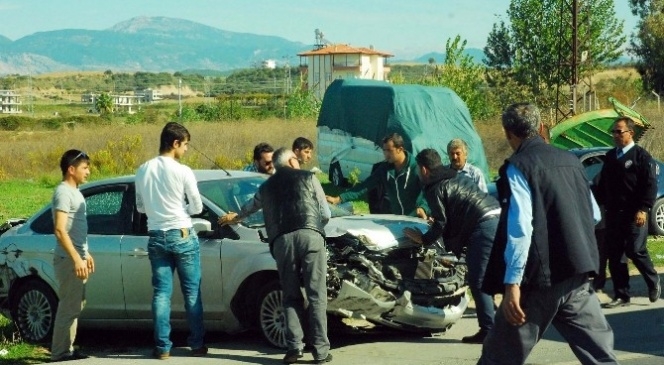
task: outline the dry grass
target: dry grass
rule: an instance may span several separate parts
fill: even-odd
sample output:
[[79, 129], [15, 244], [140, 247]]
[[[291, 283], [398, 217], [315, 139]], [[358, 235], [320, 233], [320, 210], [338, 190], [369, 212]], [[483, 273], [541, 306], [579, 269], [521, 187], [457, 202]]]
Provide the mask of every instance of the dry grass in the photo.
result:
[[[59, 176], [58, 161], [63, 152], [71, 148], [81, 149], [89, 153], [94, 160], [96, 156], [103, 160], [107, 154], [127, 160], [135, 160], [138, 164], [156, 155], [159, 147], [159, 135], [163, 125], [130, 125], [83, 127], [77, 127], [72, 130], [16, 132], [0, 131], [0, 138], [6, 142], [0, 145], [0, 180], [14, 178], [41, 178], [45, 176]], [[295, 121], [274, 120], [213, 123], [190, 123], [186, 125], [192, 136], [191, 145], [202, 154], [191, 149], [186, 156], [188, 164], [201, 168], [211, 168], [214, 164], [208, 160], [249, 162], [254, 145], [265, 140], [276, 148], [283, 146], [290, 147], [295, 137], [302, 136], [316, 141], [315, 120]], [[138, 140], [138, 148], [126, 147], [126, 142]], [[229, 169], [239, 166], [222, 166]], [[131, 154], [132, 156], [118, 156], [123, 154]], [[127, 166], [131, 169], [138, 166]]]

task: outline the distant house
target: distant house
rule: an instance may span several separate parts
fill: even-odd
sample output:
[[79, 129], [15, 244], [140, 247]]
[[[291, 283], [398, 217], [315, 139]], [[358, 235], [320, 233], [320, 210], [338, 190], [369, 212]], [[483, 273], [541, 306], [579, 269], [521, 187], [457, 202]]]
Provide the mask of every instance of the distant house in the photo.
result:
[[163, 95], [160, 91], [149, 88], [147, 89], [139, 89], [135, 90], [134, 95], [143, 97], [143, 102], [152, 103], [156, 101], [161, 100], [163, 99]]
[[368, 48], [362, 47], [357, 48], [344, 44], [327, 44], [318, 46], [310, 51], [299, 53], [300, 59], [300, 69], [303, 74], [307, 74], [305, 88], [313, 92], [318, 98], [322, 99], [326, 89], [335, 79], [347, 79], [352, 78], [382, 80], [387, 80], [387, 75], [391, 71], [386, 59], [394, 55], [374, 50], [372, 46]]
[[[134, 107], [138, 107], [140, 110], [140, 104], [145, 103], [150, 103], [163, 99], [161, 92], [151, 89], [136, 90], [134, 95], [110, 95], [113, 100], [113, 107], [114, 111], [122, 111], [131, 114], [135, 113]], [[93, 108], [89, 111], [96, 111], [95, 105], [96, 101], [100, 94], [98, 93], [85, 93], [81, 95], [81, 102], [87, 104], [92, 104]]]
[[20, 107], [22, 103], [20, 99], [21, 95], [17, 94], [14, 90], [0, 90], [0, 114], [17, 114], [22, 113]]

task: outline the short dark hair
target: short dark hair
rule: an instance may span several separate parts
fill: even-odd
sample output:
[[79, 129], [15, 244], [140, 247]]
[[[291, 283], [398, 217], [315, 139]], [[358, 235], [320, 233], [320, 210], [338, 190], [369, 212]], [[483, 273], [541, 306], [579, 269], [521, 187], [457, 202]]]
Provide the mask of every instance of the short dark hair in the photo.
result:
[[442, 161], [440, 155], [436, 150], [431, 148], [427, 148], [419, 152], [416, 157], [416, 161], [419, 166], [424, 167], [428, 169], [432, 169], [442, 165]]
[[392, 141], [395, 148], [404, 148], [404, 141], [402, 136], [397, 133], [393, 133], [384, 137], [382, 141], [382, 144], [386, 144], [390, 141]]
[[160, 147], [159, 152], [162, 153], [168, 152], [173, 149], [173, 144], [176, 140], [181, 142], [190, 141], [190, 134], [186, 128], [182, 125], [176, 122], [168, 122], [162, 130], [160, 138]]
[[308, 139], [304, 137], [297, 137], [294, 141], [292, 145], [292, 149], [293, 151], [298, 150], [303, 150], [308, 148], [310, 149], [314, 149], [314, 146], [312, 142]]
[[89, 164], [90, 159], [88, 155], [84, 152], [80, 150], [74, 149], [70, 149], [63, 154], [60, 160], [60, 167], [63, 177], [64, 177], [67, 171], [70, 166], [77, 167], [84, 162], [88, 162]]
[[504, 129], [519, 138], [524, 139], [539, 135], [539, 130], [541, 122], [539, 109], [534, 104], [528, 103], [515, 103], [506, 108], [502, 115], [502, 125]]
[[274, 148], [269, 144], [264, 142], [261, 142], [254, 147], [253, 154], [253, 161], [257, 161], [261, 159], [261, 155], [264, 153], [274, 152]]
[[623, 122], [624, 122], [628, 130], [633, 131], [634, 131], [635, 125], [635, 123], [633, 119], [627, 116], [620, 116], [616, 118], [613, 124], [615, 125], [617, 123], [622, 121]]

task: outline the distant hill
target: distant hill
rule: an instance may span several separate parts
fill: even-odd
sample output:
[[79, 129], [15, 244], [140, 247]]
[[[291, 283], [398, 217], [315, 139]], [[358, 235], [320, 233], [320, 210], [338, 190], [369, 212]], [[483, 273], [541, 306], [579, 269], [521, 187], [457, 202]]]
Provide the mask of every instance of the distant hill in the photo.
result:
[[[437, 52], [430, 52], [412, 60], [398, 60], [392, 61], [393, 63], [406, 62], [418, 63], [427, 64], [432, 57], [436, 64], [440, 64], [444, 62], [446, 56], [445, 53]], [[469, 48], [464, 50], [464, 54], [468, 55], [472, 58], [475, 63], [482, 64], [482, 60], [485, 58], [483, 50], [475, 48]]]
[[279, 60], [313, 48], [300, 42], [293, 42], [280, 37], [231, 32], [185, 20], [162, 17], [137, 17], [118, 24], [104, 31], [71, 29], [35, 33], [12, 42], [5, 37], [0, 36], [2, 51], [0, 55], [0, 74], [17, 73], [41, 73], [68, 70], [96, 70], [169, 72], [187, 69], [201, 69], [223, 71], [239, 68], [248, 68], [267, 59]]

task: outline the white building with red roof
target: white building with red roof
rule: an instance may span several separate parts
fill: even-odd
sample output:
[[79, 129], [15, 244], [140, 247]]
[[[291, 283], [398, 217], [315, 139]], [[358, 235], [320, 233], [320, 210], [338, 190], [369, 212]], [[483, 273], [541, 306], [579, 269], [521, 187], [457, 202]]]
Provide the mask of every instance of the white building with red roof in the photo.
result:
[[310, 51], [299, 53], [301, 74], [306, 75], [306, 81], [304, 88], [311, 91], [321, 100], [328, 86], [336, 79], [348, 79], [352, 78], [380, 80], [387, 80], [387, 76], [390, 70], [387, 60], [392, 54], [375, 50], [372, 46], [368, 48], [362, 47], [355, 47], [345, 44], [327, 44], [316, 46], [316, 48]]

